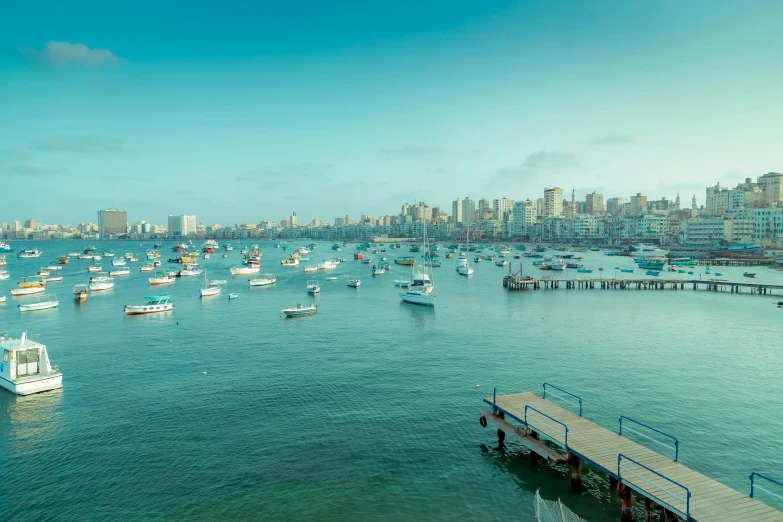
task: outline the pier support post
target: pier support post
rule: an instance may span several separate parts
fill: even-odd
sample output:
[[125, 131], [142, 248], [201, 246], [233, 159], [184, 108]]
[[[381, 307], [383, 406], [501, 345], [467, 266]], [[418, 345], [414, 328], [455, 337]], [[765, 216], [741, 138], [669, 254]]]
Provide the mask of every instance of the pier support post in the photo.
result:
[[[530, 454], [530, 458], [531, 464], [535, 464], [537, 463], [539, 459], [539, 455], [533, 451], [530, 451], [529, 456]], [[530, 438], [538, 440], [540, 435], [536, 432], [528, 428], [528, 435]]]
[[644, 501], [645, 507], [645, 519], [644, 517], [645, 522], [653, 522], [653, 509], [651, 500], [649, 498], [645, 497]]
[[622, 511], [621, 522], [629, 522], [634, 520], [633, 503], [633, 490], [629, 487], [622, 487]]
[[576, 492], [580, 492], [582, 487], [581, 460], [576, 456], [568, 452], [567, 459], [568, 463], [571, 469], [571, 480], [570, 482], [572, 491]]

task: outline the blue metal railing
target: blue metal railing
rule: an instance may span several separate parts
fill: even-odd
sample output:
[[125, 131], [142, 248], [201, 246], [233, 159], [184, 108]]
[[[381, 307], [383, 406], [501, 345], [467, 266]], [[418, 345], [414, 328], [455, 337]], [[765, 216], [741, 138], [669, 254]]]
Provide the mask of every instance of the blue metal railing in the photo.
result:
[[[690, 520], [690, 506], [691, 492], [687, 487], [671, 479], [649, 467], [623, 454], [618, 454], [618, 464], [617, 475], [619, 480], [623, 481], [621, 470], [624, 470], [641, 480], [655, 487], [673, 497], [681, 501], [686, 505], [683, 514], [687, 520]], [[622, 466], [622, 460], [627, 460], [665, 480], [683, 489], [687, 495], [684, 498], [653, 482], [643, 477], [626, 467]], [[631, 487], [639, 487], [631, 484], [625, 479], [625, 483]]]
[[[579, 407], [579, 416], [582, 417], [582, 398], [574, 394], [563, 389], [553, 385], [549, 383], [543, 383], [543, 398], [546, 399], [547, 391], [547, 387], [553, 388], [574, 398], [577, 399]], [[575, 405], [574, 401], [569, 401], [562, 397], [560, 397], [556, 394], [553, 394], [557, 397], [570, 403]]]
[[[677, 438], [658, 429], [625, 416], [620, 416], [619, 419], [620, 426], [619, 435], [623, 436], [623, 421], [624, 419], [653, 431], [671, 439], [674, 441], [675, 456], [674, 461], [678, 461], [679, 451], [679, 442]], [[664, 443], [640, 432], [627, 427], [624, 428], [626, 430], [646, 438], [663, 446], [668, 446]]]
[[564, 441], [565, 449], [568, 450], [568, 434], [569, 430], [568, 426], [564, 423], [552, 417], [529, 405], [525, 405], [524, 416], [524, 423], [527, 427], [531, 425], [528, 421], [528, 410], [531, 410], [562, 426], [565, 431], [560, 431], [556, 428], [550, 425], [545, 422], [541, 421], [541, 424], [560, 434], [564, 436]]
[[778, 486], [783, 487], [783, 482], [778, 481], [762, 474], [757, 472], [752, 472], [750, 476], [751, 485], [750, 494], [750, 498], [754, 498], [754, 487], [778, 499], [783, 500], [783, 496], [772, 492], [760, 486], [755, 486], [755, 476], [766, 480]]

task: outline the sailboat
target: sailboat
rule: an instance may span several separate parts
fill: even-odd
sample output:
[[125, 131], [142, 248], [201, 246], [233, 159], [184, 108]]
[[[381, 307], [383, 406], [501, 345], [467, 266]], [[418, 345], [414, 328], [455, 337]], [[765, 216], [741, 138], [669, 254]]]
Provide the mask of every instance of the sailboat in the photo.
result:
[[[432, 267], [426, 263], [418, 273], [415, 268], [412, 268], [412, 282], [399, 294], [402, 300], [409, 303], [435, 307], [435, 300], [434, 285], [432, 282]], [[427, 252], [427, 226], [425, 222], [423, 238], [424, 251]]]
[[201, 297], [217, 295], [221, 293], [221, 286], [211, 283], [207, 279], [206, 270], [204, 270], [205, 283], [204, 287], [200, 289], [200, 293]]
[[[465, 257], [460, 256], [458, 260], [457, 266], [457, 270], [460, 275], [470, 276], [474, 272], [473, 268], [469, 266], [467, 256]], [[467, 227], [466, 244], [466, 252], [469, 252], [469, 240], [470, 226]]]

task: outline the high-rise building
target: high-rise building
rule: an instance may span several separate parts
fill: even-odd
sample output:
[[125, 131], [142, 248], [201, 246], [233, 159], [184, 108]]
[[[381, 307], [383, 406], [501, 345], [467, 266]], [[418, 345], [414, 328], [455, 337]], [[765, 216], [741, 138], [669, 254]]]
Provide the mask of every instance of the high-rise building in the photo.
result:
[[484, 219], [489, 216], [489, 214], [493, 213], [493, 207], [490, 206], [490, 201], [485, 198], [481, 198], [478, 202], [478, 215], [479, 219]]
[[502, 221], [511, 220], [513, 215], [514, 205], [515, 204], [514, 200], [509, 199], [505, 198], [501, 198], [493, 200], [493, 209], [495, 218]]
[[476, 205], [475, 201], [467, 197], [462, 200], [463, 224], [469, 225], [476, 222]]
[[614, 197], [610, 198], [606, 201], [606, 210], [609, 214], [614, 216], [622, 214], [622, 209], [625, 202], [623, 197]]
[[454, 224], [459, 224], [463, 222], [463, 209], [462, 200], [458, 198], [458, 199], [453, 202], [452, 207], [452, 220]]
[[296, 213], [294, 210], [290, 218], [290, 227], [296, 227], [297, 225], [297, 218]]
[[188, 237], [196, 234], [196, 215], [168, 215], [168, 237], [173, 238]]
[[519, 201], [514, 204], [513, 211], [513, 231], [514, 235], [522, 235], [527, 234], [530, 227], [537, 222], [537, 205], [529, 200], [523, 201], [525, 202]]
[[596, 215], [603, 214], [603, 195], [595, 192], [586, 195], [585, 204], [585, 214]]
[[553, 188], [546, 188], [544, 192], [544, 208], [543, 217], [558, 217], [562, 216], [563, 204], [563, 189], [559, 187]]
[[637, 215], [641, 214], [647, 210], [647, 196], [642, 195], [641, 193], [637, 193], [635, 196], [631, 196], [630, 201], [630, 213], [633, 215]]
[[102, 239], [108, 238], [113, 234], [117, 235], [126, 233], [128, 225], [127, 216], [127, 212], [115, 208], [115, 209], [98, 210], [98, 229], [99, 237]]

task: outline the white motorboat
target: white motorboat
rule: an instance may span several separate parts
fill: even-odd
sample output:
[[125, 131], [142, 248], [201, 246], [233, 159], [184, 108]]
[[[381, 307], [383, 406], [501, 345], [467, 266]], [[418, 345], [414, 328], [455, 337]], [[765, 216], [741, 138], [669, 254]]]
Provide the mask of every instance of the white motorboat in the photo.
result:
[[87, 269], [88, 272], [93, 273], [100, 272], [102, 271], [102, 267], [101, 265], [91, 264]]
[[[106, 275], [99, 275], [91, 278], [89, 284], [90, 291], [101, 291], [108, 290], [114, 287], [114, 282], [113, 278]], [[102, 274], [106, 274], [104, 271]]]
[[81, 260], [93, 260], [93, 255], [91, 254], [84, 253], [80, 254], [76, 254], [78, 255], [76, 257]]
[[290, 259], [285, 259], [281, 260], [281, 265], [285, 267], [295, 267], [299, 265], [299, 259], [295, 258], [288, 258]]
[[126, 266], [126, 260], [122, 258], [116, 258], [112, 260], [112, 265], [116, 267], [125, 266]]
[[306, 273], [310, 273], [315, 272], [318, 270], [317, 266], [308, 266], [304, 267], [304, 272]]
[[150, 263], [145, 263], [140, 266], [140, 272], [150, 272], [154, 271], [155, 267], [154, 264]]
[[264, 274], [259, 277], [250, 279], [249, 280], [249, 286], [253, 287], [256, 286], [268, 286], [276, 283], [277, 279], [276, 275], [272, 274]]
[[318, 281], [316, 280], [308, 280], [307, 283], [307, 292], [310, 294], [315, 294], [320, 293], [320, 286]]
[[216, 284], [211, 284], [207, 279], [206, 269], [204, 272], [205, 280], [205, 286], [200, 289], [200, 293], [201, 297], [212, 296], [220, 294], [221, 290], [221, 286]]
[[99, 255], [93, 255], [92, 258], [95, 261], [99, 261], [103, 258]]
[[76, 284], [73, 289], [74, 298], [78, 301], [88, 300], [88, 285], [84, 284]]
[[46, 270], [51, 272], [52, 271], [60, 271], [62, 270], [62, 266], [60, 265], [51, 265], [46, 267]]
[[126, 276], [130, 274], [130, 268], [128, 267], [116, 267], [112, 269], [111, 269], [109, 273], [109, 275], [113, 277], [118, 276]]
[[295, 251], [300, 255], [305, 255], [310, 253], [310, 250], [307, 248], [303, 246], [304, 247], [300, 247]]
[[347, 281], [347, 286], [355, 288], [359, 288], [361, 286], [361, 282], [360, 279], [354, 276], [350, 276]]
[[0, 365], [0, 387], [18, 395], [25, 395], [57, 389], [62, 387], [62, 375], [58, 368], [51, 365], [45, 345], [28, 338], [27, 332], [23, 332], [19, 338], [15, 339], [5, 335], [0, 335], [0, 349], [3, 353]]
[[10, 278], [10, 276], [8, 272], [4, 270], [0, 270], [0, 280], [6, 280]]
[[59, 307], [59, 302], [54, 294], [45, 294], [47, 295], [40, 296], [33, 302], [18, 305], [20, 312], [37, 311]]
[[167, 273], [156, 273], [155, 276], [148, 278], [150, 285], [161, 285], [174, 283], [176, 280], [176, 276], [171, 276]]
[[103, 256], [106, 257], [113, 257], [116, 255], [113, 252], [109, 251], [104, 251]]
[[63, 280], [63, 276], [58, 274], [51, 274], [43, 278], [45, 282], [60, 282]]
[[40, 286], [38, 287], [31, 287], [13, 288], [9, 290], [13, 297], [20, 296], [29, 295], [33, 294], [42, 293], [46, 290], [44, 286]]
[[317, 313], [317, 307], [315, 304], [311, 304], [308, 306], [304, 306], [299, 304], [294, 308], [287, 308], [281, 310], [281, 314], [285, 314], [286, 317], [298, 317], [310, 315], [313, 315]]
[[42, 252], [36, 248], [31, 249], [23, 248], [17, 255], [17, 257], [25, 259], [30, 258], [37, 258], [41, 256]]
[[181, 277], [187, 277], [198, 276], [202, 274], [203, 270], [195, 267], [194, 265], [188, 264], [185, 268], [179, 271], [178, 276]]
[[259, 273], [260, 271], [260, 266], [247, 266], [243, 267], [231, 267], [230, 270], [232, 276], [245, 275]]
[[322, 260], [317, 266], [318, 271], [319, 270], [326, 270], [333, 269], [337, 267], [337, 265], [334, 261], [330, 260]]
[[3, 242], [0, 242], [0, 252], [8, 252], [12, 250], [12, 248], [10, 244], [7, 244]]
[[166, 312], [173, 310], [174, 304], [170, 303], [168, 294], [164, 296], [157, 296], [145, 297], [148, 303], [141, 305], [124, 305], [124, 311], [126, 315], [137, 315]]
[[7, 299], [5, 295], [1, 295], [3, 296], [0, 296], [0, 303], [5, 303]]

